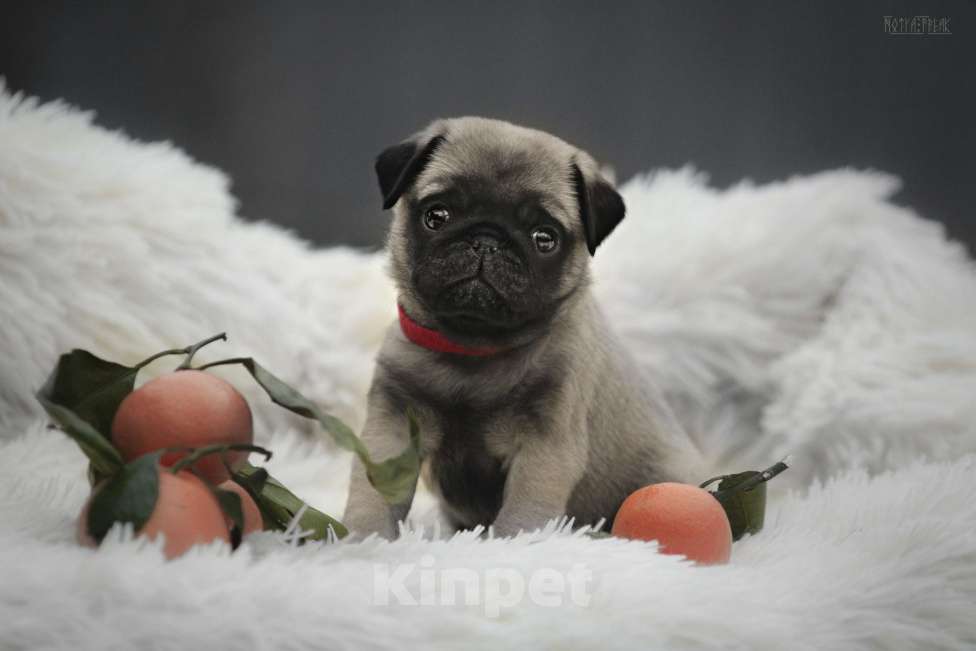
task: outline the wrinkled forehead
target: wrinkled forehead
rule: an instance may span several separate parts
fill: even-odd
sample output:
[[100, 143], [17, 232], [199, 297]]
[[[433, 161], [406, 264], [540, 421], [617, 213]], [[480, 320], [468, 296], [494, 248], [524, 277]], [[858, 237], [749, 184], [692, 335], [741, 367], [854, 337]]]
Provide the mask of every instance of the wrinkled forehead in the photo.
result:
[[538, 202], [541, 207], [571, 230], [576, 228], [578, 205], [572, 181], [571, 159], [541, 145], [530, 142], [509, 142], [473, 141], [464, 138], [454, 141], [448, 140], [440, 146], [415, 184], [416, 196], [421, 197], [450, 192], [458, 187], [502, 203], [520, 205], [528, 201]]

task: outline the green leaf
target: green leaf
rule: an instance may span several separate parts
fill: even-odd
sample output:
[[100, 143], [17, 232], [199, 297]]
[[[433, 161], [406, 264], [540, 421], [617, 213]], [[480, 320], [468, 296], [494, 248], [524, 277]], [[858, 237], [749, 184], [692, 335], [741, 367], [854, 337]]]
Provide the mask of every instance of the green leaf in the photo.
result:
[[85, 350], [76, 349], [61, 356], [56, 367], [45, 384], [38, 393], [38, 397], [70, 410], [80, 419], [90, 424], [92, 428], [106, 438], [110, 439], [112, 421], [122, 400], [133, 390], [138, 369], [101, 359]]
[[155, 508], [159, 493], [160, 452], [144, 455], [124, 466], [100, 488], [96, 492], [91, 501], [87, 519], [88, 531], [93, 538], [100, 543], [114, 523], [131, 523], [137, 532], [144, 526], [151, 516]]
[[93, 477], [111, 475], [123, 465], [121, 457], [110, 442], [111, 423], [121, 402], [133, 389], [137, 369], [101, 359], [84, 350], [76, 349], [61, 356], [55, 368], [37, 394], [37, 398], [53, 421], [78, 444], [84, 454], [90, 459]]
[[94, 429], [91, 425], [69, 409], [54, 403], [38, 394], [38, 399], [48, 414], [61, 430], [76, 442], [82, 451], [89, 459], [94, 470], [93, 476], [106, 476], [114, 474], [123, 466], [123, 460], [118, 452], [107, 439]]
[[747, 533], [756, 534], [763, 528], [766, 500], [766, 483], [762, 482], [747, 490], [740, 490], [736, 487], [746, 480], [760, 474], [758, 471], [747, 471], [740, 473], [723, 476], [713, 494], [723, 507], [731, 525], [733, 541], [737, 541]]
[[266, 469], [256, 467], [245, 460], [243, 467], [233, 474], [232, 478], [237, 483], [249, 491], [252, 495], [261, 493], [270, 476]]
[[231, 537], [232, 547], [235, 548], [239, 545], [244, 527], [244, 519], [242, 503], [240, 496], [235, 492], [224, 489], [214, 488], [213, 492], [217, 500], [223, 513], [231, 520], [232, 524]]
[[376, 490], [391, 504], [403, 503], [412, 495], [420, 471], [419, 428], [413, 414], [408, 412], [409, 430], [409, 442], [405, 450], [399, 455], [381, 462], [373, 461], [363, 443], [349, 427], [339, 419], [323, 411], [309, 400], [265, 369], [251, 358], [239, 358], [205, 365], [201, 368], [224, 364], [237, 363], [244, 366], [275, 403], [301, 416], [318, 421], [332, 436], [338, 445], [355, 453], [365, 466], [368, 478]]
[[375, 463], [362, 456], [369, 481], [392, 504], [397, 504], [405, 501], [413, 495], [416, 485], [421, 463], [419, 452], [420, 446], [420, 436], [419, 425], [412, 410], [408, 408], [407, 414], [409, 433], [409, 444], [405, 451], [399, 455], [380, 463]]
[[309, 506], [267, 473], [265, 469], [247, 463], [232, 476], [233, 480], [246, 489], [258, 505], [265, 522], [265, 529], [284, 531], [304, 505], [306, 509], [299, 521], [299, 528], [314, 532], [308, 538], [314, 540], [326, 540], [330, 527], [338, 538], [346, 537], [348, 531], [339, 521]]
[[100, 483], [104, 480], [111, 476], [111, 473], [106, 473], [99, 470], [93, 463], [89, 462], [87, 470], [87, 476], [89, 483], [89, 485], [93, 487]]

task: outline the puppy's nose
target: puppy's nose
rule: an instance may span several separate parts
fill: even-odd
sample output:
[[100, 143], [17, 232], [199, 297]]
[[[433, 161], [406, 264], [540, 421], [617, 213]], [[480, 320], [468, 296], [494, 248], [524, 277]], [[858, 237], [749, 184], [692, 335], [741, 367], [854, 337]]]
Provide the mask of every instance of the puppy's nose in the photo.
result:
[[502, 235], [492, 230], [480, 230], [471, 234], [468, 238], [468, 240], [473, 250], [483, 254], [488, 253], [494, 253], [504, 247], [505, 241]]
[[499, 240], [489, 235], [477, 235], [470, 240], [471, 246], [474, 250], [483, 253], [493, 253], [497, 252], [500, 246]]

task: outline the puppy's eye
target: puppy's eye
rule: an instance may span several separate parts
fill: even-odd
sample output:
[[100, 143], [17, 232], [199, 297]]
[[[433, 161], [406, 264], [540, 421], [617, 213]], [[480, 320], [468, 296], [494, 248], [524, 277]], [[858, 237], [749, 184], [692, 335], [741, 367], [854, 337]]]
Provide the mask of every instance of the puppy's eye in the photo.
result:
[[533, 241], [538, 250], [543, 253], [548, 253], [554, 251], [558, 244], [558, 235], [556, 231], [549, 227], [540, 227], [533, 231], [531, 235]]
[[450, 218], [450, 212], [445, 206], [437, 205], [426, 210], [423, 219], [424, 225], [430, 230], [437, 230], [443, 226]]

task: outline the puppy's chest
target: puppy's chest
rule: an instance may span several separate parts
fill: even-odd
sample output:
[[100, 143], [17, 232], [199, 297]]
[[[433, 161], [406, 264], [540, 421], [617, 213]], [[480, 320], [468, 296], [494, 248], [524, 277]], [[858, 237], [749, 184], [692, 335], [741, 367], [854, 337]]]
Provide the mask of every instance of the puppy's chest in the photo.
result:
[[450, 410], [436, 414], [436, 425], [425, 435], [426, 461], [426, 480], [431, 489], [441, 497], [448, 514], [457, 526], [467, 528], [492, 522], [501, 506], [508, 470], [519, 445], [518, 436], [510, 426], [512, 419], [509, 414], [491, 414], [479, 408], [467, 405], [455, 405]]
[[440, 495], [449, 514], [458, 526], [469, 528], [479, 524], [491, 524], [501, 507], [508, 470], [525, 436], [542, 436], [543, 419], [535, 401], [543, 397], [535, 392], [527, 393], [521, 388], [504, 399], [485, 404], [475, 400], [443, 402], [430, 412], [433, 416], [432, 425], [424, 435], [424, 445], [426, 453], [426, 479], [431, 488]]
[[467, 461], [469, 457], [496, 461], [506, 470], [519, 446], [524, 430], [519, 424], [520, 418], [508, 407], [500, 407], [496, 410], [486, 409], [478, 405], [457, 404], [446, 410], [434, 412], [434, 423], [423, 435], [423, 445], [427, 459], [435, 461], [442, 457], [463, 458]]

